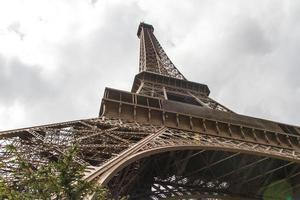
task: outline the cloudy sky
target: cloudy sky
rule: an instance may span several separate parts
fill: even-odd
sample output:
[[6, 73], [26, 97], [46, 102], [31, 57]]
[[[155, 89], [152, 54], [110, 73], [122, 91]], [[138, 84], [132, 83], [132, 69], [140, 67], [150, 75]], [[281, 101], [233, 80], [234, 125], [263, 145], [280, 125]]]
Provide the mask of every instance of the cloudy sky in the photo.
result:
[[146, 1], [128, 0], [10, 0], [0, 2], [0, 130], [10, 129], [76, 119], [97, 117], [101, 100], [105, 86], [126, 90], [130, 90], [134, 76], [138, 71], [138, 61], [139, 43], [136, 33], [139, 22], [144, 21], [153, 25], [155, 29], [155, 34], [171, 59], [184, 75], [190, 80], [208, 84], [212, 97], [238, 113], [280, 121], [291, 124], [300, 124], [300, 1], [264, 0], [243, 1], [239, 0], [175, 0]]

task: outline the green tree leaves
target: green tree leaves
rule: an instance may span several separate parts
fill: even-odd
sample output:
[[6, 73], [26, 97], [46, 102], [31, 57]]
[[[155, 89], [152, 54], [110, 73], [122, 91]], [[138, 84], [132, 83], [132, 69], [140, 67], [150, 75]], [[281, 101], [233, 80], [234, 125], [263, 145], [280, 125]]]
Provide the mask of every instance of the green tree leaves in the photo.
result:
[[94, 195], [94, 199], [100, 199], [98, 200], [106, 199], [107, 190], [98, 186], [94, 183], [83, 180], [85, 166], [80, 165], [74, 161], [74, 157], [76, 156], [78, 148], [76, 145], [66, 151], [66, 153], [58, 158], [57, 162], [51, 162], [46, 165], [42, 165], [37, 170], [29, 161], [25, 160], [15, 147], [9, 145], [6, 150], [14, 156], [10, 163], [7, 163], [0, 161], [0, 167], [9, 164], [14, 166], [13, 170], [10, 172], [13, 179], [9, 181], [4, 177], [0, 177], [0, 199], [17, 200], [15, 199], [26, 200], [32, 199], [59, 200], [63, 199], [72, 200], [77, 200], [82, 199], [88, 195]]

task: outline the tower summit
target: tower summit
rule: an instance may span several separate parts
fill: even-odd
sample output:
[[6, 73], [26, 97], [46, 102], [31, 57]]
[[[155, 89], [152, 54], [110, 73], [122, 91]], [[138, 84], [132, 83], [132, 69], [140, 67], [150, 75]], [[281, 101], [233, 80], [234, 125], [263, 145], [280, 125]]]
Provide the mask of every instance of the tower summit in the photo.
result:
[[175, 66], [168, 57], [156, 38], [153, 34], [154, 30], [153, 26], [148, 24], [142, 23], [140, 23], [137, 34], [140, 39], [140, 55], [139, 70], [140, 72], [145, 71], [161, 74], [162, 75], [180, 79], [185, 79], [184, 77]]
[[[300, 188], [300, 127], [238, 114], [232, 111], [209, 97], [210, 91], [207, 85], [187, 80], [171, 61], [154, 35], [154, 29], [152, 25], [140, 23], [137, 34], [140, 40], [140, 49], [139, 72], [135, 77], [131, 91], [124, 91], [110, 88], [106, 88], [102, 100], [98, 117], [1, 132], [0, 136], [1, 152], [0, 157], [8, 163], [13, 162], [10, 152], [5, 149], [5, 145], [12, 144], [17, 148], [32, 165], [33, 169], [41, 165], [45, 165], [49, 162], [56, 162], [59, 155], [64, 153], [66, 148], [75, 144], [79, 144], [80, 155], [73, 159], [81, 165], [88, 165], [84, 179], [88, 181], [94, 181], [109, 188], [114, 199], [118, 199], [122, 196], [127, 196], [131, 199], [168, 199], [239, 200], [278, 199], [299, 198]], [[0, 169], [0, 174], [15, 181], [18, 177], [10, 177], [11, 164]]]

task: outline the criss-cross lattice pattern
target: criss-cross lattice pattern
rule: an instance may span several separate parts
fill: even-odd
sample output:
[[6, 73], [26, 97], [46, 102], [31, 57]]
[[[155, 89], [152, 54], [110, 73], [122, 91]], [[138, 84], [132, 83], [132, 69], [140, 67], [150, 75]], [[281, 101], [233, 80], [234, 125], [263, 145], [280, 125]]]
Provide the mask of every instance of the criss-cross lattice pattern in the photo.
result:
[[[145, 153], [146, 157], [133, 162], [120, 170], [109, 183], [116, 198], [125, 194], [130, 194], [131, 199], [167, 199], [171, 198], [192, 199], [208, 199], [213, 198], [218, 200], [225, 199], [259, 199], [264, 196], [276, 200], [283, 199], [279, 193], [284, 194], [300, 186], [299, 182], [300, 178], [300, 156], [299, 152], [295, 154], [287, 149], [271, 148], [267, 146], [235, 141], [231, 141], [215, 136], [207, 136], [203, 134], [172, 129], [166, 129], [138, 150], [137, 156]], [[269, 193], [267, 189], [274, 185], [286, 184], [290, 184], [289, 188], [285, 188], [285, 191]], [[289, 158], [291, 161], [274, 158], [274, 157]], [[149, 151], [156, 151], [150, 155]]]
[[147, 71], [157, 73], [162, 75], [180, 79], [185, 79], [183, 75], [180, 72], [175, 66], [169, 58], [156, 38], [153, 33], [154, 28], [150, 25], [146, 25], [148, 24], [141, 23], [140, 26], [140, 31], [139, 35], [140, 39], [140, 64], [139, 62], [140, 68], [139, 66], [140, 71]]
[[[114, 199], [126, 196], [130, 199], [190, 199], [213, 200], [256, 200], [265, 198], [279, 200], [292, 197], [296, 199], [300, 197], [300, 127], [250, 117], [237, 114], [209, 97], [210, 90], [207, 85], [189, 81], [181, 74], [168, 57], [153, 33], [154, 29], [150, 24], [141, 23], [138, 30], [138, 36], [140, 40], [140, 73], [136, 75], [133, 85], [132, 92], [128, 92], [107, 88], [104, 93], [98, 118], [86, 119], [0, 132], [0, 158], [4, 164], [0, 169], [0, 176], [11, 182], [18, 181], [18, 177], [11, 176], [17, 167], [14, 161], [16, 156], [6, 147], [13, 145], [24, 160], [28, 161], [33, 170], [50, 162], [55, 162], [63, 155], [70, 146], [78, 145], [78, 154], [73, 158], [78, 164], [87, 166], [83, 179], [87, 181], [94, 181], [109, 188]], [[282, 188], [282, 183], [286, 187], [278, 191], [271, 188]]]
[[56, 161], [59, 156], [63, 154], [67, 148], [77, 144], [79, 149], [78, 157], [74, 158], [79, 164], [87, 166], [87, 170], [91, 170], [103, 164], [134, 144], [155, 131], [156, 127], [149, 125], [143, 125], [136, 123], [125, 122], [121, 120], [116, 120], [104, 118], [96, 118], [92, 119], [88, 119], [29, 128], [17, 130], [1, 132], [0, 135], [0, 159], [6, 163], [6, 165], [1, 167], [0, 172], [3, 177], [10, 178], [10, 172], [16, 167], [13, 163], [14, 157], [7, 147], [9, 145], [13, 145], [24, 160], [28, 161], [35, 169], [42, 165], [46, 164], [51, 161]]

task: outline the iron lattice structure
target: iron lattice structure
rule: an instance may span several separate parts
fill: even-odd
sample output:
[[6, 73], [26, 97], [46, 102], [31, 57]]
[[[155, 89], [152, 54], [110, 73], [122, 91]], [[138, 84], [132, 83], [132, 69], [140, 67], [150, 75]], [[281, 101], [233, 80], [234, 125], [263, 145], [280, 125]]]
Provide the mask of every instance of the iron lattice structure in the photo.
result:
[[[127, 196], [131, 199], [192, 199], [215, 200], [230, 200], [281, 199], [280, 194], [288, 193], [295, 199], [299, 198], [300, 188], [300, 128], [295, 126], [237, 114], [209, 97], [210, 90], [207, 85], [197, 83], [189, 81], [184, 77], [169, 59], [153, 33], [154, 29], [150, 24], [140, 23], [138, 30], [138, 36], [140, 40], [140, 71], [135, 77], [131, 92], [106, 88], [100, 110], [99, 117], [1, 132], [0, 137], [1, 151], [0, 158], [8, 163], [12, 161], [12, 157], [4, 146], [14, 144], [22, 155], [31, 163], [33, 168], [37, 168], [41, 165], [57, 160], [58, 155], [64, 154], [65, 148], [79, 143], [79, 156], [73, 159], [80, 164], [88, 166], [84, 176], [87, 181], [95, 181], [110, 188], [113, 198], [117, 199], [123, 196]], [[15, 181], [10, 172], [14, 166], [7, 164], [0, 173], [8, 179]], [[285, 183], [289, 188], [274, 193], [270, 192], [270, 188]]]

